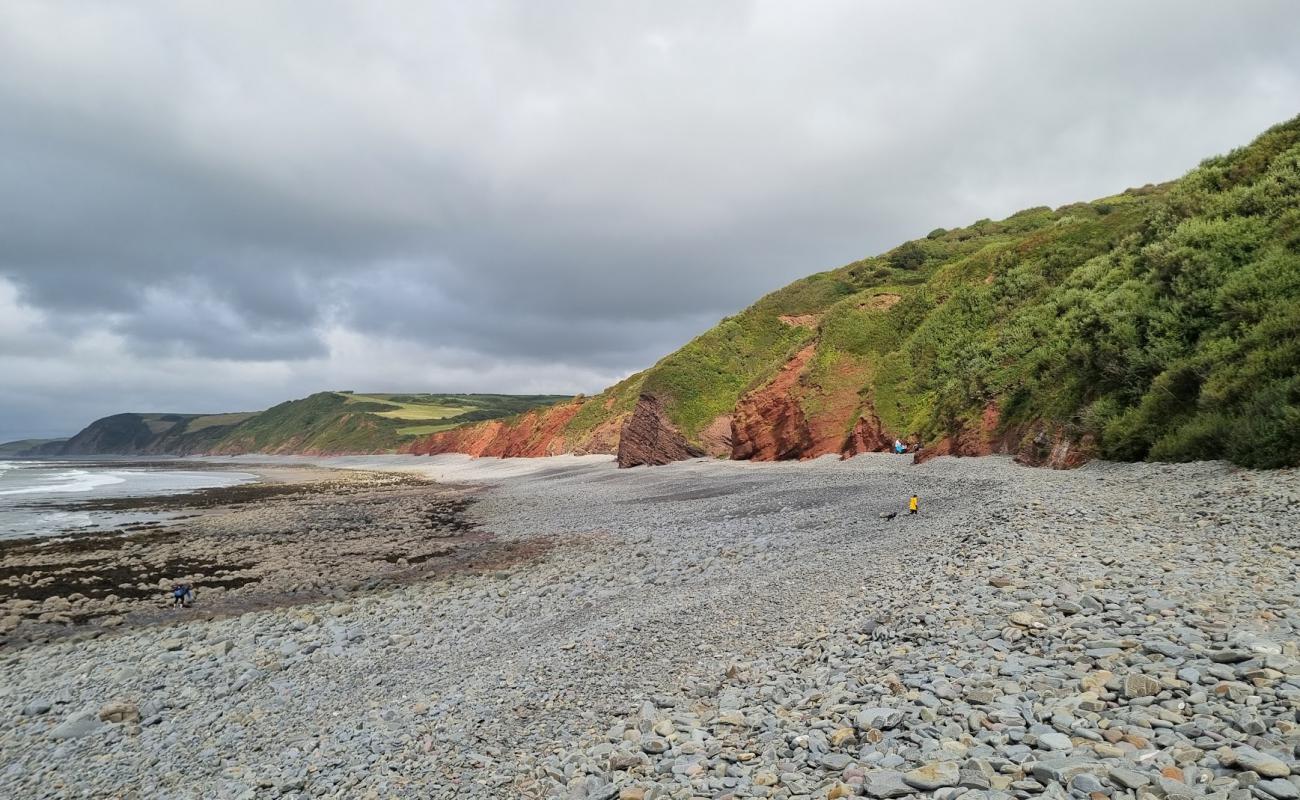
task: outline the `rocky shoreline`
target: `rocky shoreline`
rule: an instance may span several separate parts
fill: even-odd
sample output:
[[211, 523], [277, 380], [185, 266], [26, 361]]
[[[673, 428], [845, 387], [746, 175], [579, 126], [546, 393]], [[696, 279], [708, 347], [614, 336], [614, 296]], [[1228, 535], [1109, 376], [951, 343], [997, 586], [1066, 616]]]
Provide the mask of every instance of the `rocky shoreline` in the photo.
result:
[[[938, 459], [916, 467], [893, 457], [867, 455], [847, 461], [759, 464], [685, 462], [651, 470], [615, 470], [612, 463], [560, 459], [477, 493], [464, 518], [502, 547], [547, 546], [496, 568], [457, 570], [314, 602], [17, 647], [0, 660], [0, 695], [12, 712], [0, 719], [3, 779], [17, 796], [572, 798], [576, 800], [897, 797], [1292, 800], [1300, 796], [1300, 659], [1297, 649], [1300, 481], [1295, 471], [1251, 472], [1220, 465], [1093, 464], [1071, 473], [1026, 469], [1001, 458]], [[923, 498], [920, 516], [888, 518], [913, 491]]]
[[[256, 467], [258, 482], [154, 497], [121, 497], [59, 503], [59, 510], [169, 516], [108, 531], [0, 541], [0, 645], [12, 646], [57, 636], [89, 637], [126, 625], [211, 616], [341, 597], [351, 592], [413, 579], [463, 563], [468, 556], [491, 558], [492, 544], [463, 518], [471, 493], [443, 488], [410, 474], [264, 465]], [[168, 591], [176, 581], [191, 584], [200, 600], [193, 609], [172, 609]]]

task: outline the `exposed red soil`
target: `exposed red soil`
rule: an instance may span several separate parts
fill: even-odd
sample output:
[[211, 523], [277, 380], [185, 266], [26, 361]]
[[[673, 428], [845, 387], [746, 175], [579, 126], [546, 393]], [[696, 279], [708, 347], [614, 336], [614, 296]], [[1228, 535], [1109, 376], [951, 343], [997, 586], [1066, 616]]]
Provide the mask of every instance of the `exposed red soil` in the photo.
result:
[[[863, 399], [858, 392], [869, 374], [864, 366], [850, 360], [843, 362], [824, 387], [809, 372], [818, 349], [815, 341], [796, 352], [768, 383], [741, 396], [732, 414], [719, 415], [700, 431], [698, 442], [688, 441], [667, 416], [664, 398], [649, 394], [642, 395], [633, 411], [609, 418], [576, 440], [565, 429], [583, 405], [583, 400], [531, 411], [510, 421], [492, 420], [431, 435], [409, 448], [415, 454], [462, 453], [477, 457], [539, 457], [566, 453], [617, 455], [619, 466], [654, 465], [704, 456], [763, 461], [814, 458], [833, 453], [845, 458], [868, 452], [890, 452], [897, 437], [915, 446], [917, 437], [885, 429], [869, 398]], [[1060, 469], [1077, 467], [1095, 456], [1095, 444], [1086, 437], [1081, 441], [1069, 435], [1060, 425], [1038, 424], [1002, 427], [999, 407], [992, 402], [975, 418], [914, 454], [915, 464], [943, 455], [966, 456], [1013, 454], [1019, 463]], [[882, 294], [867, 302], [874, 308], [887, 308], [898, 302], [898, 295]], [[807, 315], [786, 321], [790, 324], [808, 324]], [[602, 404], [610, 411], [612, 397]]]
[[829, 454], [841, 454], [847, 445], [851, 425], [855, 425], [854, 421], [863, 402], [859, 392], [868, 375], [866, 368], [858, 362], [842, 358], [837, 368], [829, 390], [824, 386], [809, 385], [805, 379], [803, 405], [811, 442], [809, 450], [799, 458], [813, 458]]
[[902, 298], [900, 295], [892, 293], [880, 293], [872, 297], [858, 306], [860, 309], [873, 310], [886, 310], [898, 304]]
[[572, 450], [563, 434], [564, 429], [583, 404], [574, 402], [529, 411], [509, 422], [494, 420], [435, 433], [413, 445], [409, 451], [420, 456], [444, 453], [462, 453], [477, 457], [538, 457], [566, 453]]
[[885, 431], [881, 422], [874, 409], [869, 404], [864, 407], [858, 420], [844, 442], [841, 452], [843, 459], [868, 452], [886, 452], [891, 450], [896, 438]]
[[864, 365], [846, 359], [834, 368], [834, 377], [824, 384], [818, 384], [808, 369], [816, 353], [816, 344], [810, 344], [794, 356], [769, 383], [743, 396], [738, 403], [733, 420], [733, 458], [759, 460], [808, 459], [830, 454], [851, 455], [872, 450], [888, 449], [893, 439], [881, 429], [880, 423], [869, 403], [864, 409], [859, 390], [868, 376]]
[[622, 429], [631, 415], [626, 413], [611, 418], [597, 426], [588, 434], [573, 445], [572, 452], [576, 455], [582, 455], [601, 454], [608, 455], [617, 453]]
[[801, 315], [782, 315], [778, 316], [778, 320], [787, 325], [795, 327], [801, 327], [815, 330], [820, 320], [820, 315], [816, 314], [803, 314]]
[[788, 361], [768, 384], [741, 397], [736, 406], [732, 421], [732, 459], [777, 460], [797, 458], [811, 450], [812, 438], [802, 409], [794, 391], [806, 366], [815, 354], [816, 344], [809, 344]]
[[1007, 452], [1006, 443], [999, 441], [997, 429], [1001, 411], [992, 403], [985, 407], [978, 420], [972, 425], [959, 427], [956, 431], [934, 443], [926, 446], [914, 456], [914, 463], [920, 464], [932, 458], [945, 455], [962, 456], [977, 456], [988, 455], [998, 452]]

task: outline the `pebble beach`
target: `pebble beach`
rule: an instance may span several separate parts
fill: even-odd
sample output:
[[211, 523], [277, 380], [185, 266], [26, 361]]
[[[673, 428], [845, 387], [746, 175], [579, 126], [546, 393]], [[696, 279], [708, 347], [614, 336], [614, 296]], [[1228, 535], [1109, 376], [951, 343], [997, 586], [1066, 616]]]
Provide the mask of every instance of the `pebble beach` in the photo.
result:
[[[1073, 471], [1036, 470], [999, 458], [940, 458], [919, 466], [885, 454], [850, 459], [756, 464], [702, 461], [620, 471], [605, 457], [473, 462], [456, 456], [401, 462], [400, 508], [455, 502], [455, 543], [446, 569], [388, 562], [366, 545], [376, 569], [337, 580], [321, 574], [297, 596], [201, 609], [168, 619], [143, 609], [106, 628], [89, 617], [55, 621], [60, 632], [11, 639], [0, 650], [0, 779], [12, 797], [338, 798], [569, 798], [579, 800], [898, 797], [1293, 800], [1300, 796], [1300, 522], [1300, 478], [1294, 470], [1257, 472], [1216, 464], [1091, 464]], [[344, 538], [362, 542], [366, 528], [413, 553], [425, 528], [413, 509], [409, 524], [357, 523]], [[910, 494], [920, 496], [920, 515], [905, 514]]]

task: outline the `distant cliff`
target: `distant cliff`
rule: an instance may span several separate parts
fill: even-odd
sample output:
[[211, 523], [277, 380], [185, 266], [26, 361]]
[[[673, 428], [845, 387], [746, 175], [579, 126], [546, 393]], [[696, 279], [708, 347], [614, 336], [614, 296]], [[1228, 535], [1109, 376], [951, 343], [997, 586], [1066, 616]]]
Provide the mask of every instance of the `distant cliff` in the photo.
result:
[[289, 401], [260, 412], [212, 414], [121, 413], [96, 420], [70, 439], [20, 442], [0, 446], [0, 452], [13, 456], [170, 455], [266, 453], [271, 454], [311, 454], [376, 453], [406, 450], [427, 434], [552, 404], [569, 397], [550, 395], [428, 394], [359, 394], [352, 392], [321, 392], [302, 399]]
[[202, 415], [121, 413], [97, 420], [69, 439], [52, 455], [143, 454], [171, 454], [182, 455], [205, 451], [213, 446], [235, 425], [253, 414]]
[[485, 455], [542, 455], [561, 452], [618, 452], [620, 465], [653, 464], [699, 456], [770, 460], [887, 450], [897, 438], [922, 447], [921, 455], [1012, 453], [1025, 463], [1069, 467], [1097, 456], [1118, 460], [1226, 459], [1250, 467], [1300, 465], [1300, 122], [1299, 117], [1266, 132], [1249, 146], [1206, 162], [1176, 182], [1130, 190], [1092, 202], [1026, 209], [1002, 221], [981, 220], [965, 228], [938, 230], [873, 257], [797, 281], [727, 319], [650, 368], [593, 397], [511, 420], [431, 436], [412, 447], [415, 452], [466, 452]]
[[57, 454], [67, 440], [55, 438], [56, 439], [27, 439], [8, 442], [0, 444], [0, 458], [7, 457], [30, 457]]

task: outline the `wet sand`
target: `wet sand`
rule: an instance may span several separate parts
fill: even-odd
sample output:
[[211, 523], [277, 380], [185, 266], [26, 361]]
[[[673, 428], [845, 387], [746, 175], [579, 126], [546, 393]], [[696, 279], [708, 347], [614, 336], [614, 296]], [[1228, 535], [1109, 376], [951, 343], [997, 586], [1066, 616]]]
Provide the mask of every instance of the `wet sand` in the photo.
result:
[[[449, 488], [412, 474], [330, 469], [305, 465], [239, 466], [259, 476], [254, 483], [152, 497], [107, 498], [57, 503], [64, 510], [120, 513], [171, 514], [167, 519], [128, 525], [117, 530], [0, 542], [0, 644], [11, 646], [63, 636], [97, 636], [119, 627], [225, 615], [333, 598], [463, 570], [490, 569], [536, 555], [547, 547], [547, 542], [502, 545], [463, 518], [476, 490], [471, 487]], [[192, 609], [172, 609], [168, 590], [176, 581], [193, 584], [197, 601]]]

